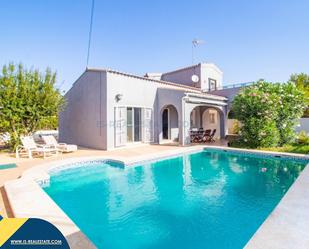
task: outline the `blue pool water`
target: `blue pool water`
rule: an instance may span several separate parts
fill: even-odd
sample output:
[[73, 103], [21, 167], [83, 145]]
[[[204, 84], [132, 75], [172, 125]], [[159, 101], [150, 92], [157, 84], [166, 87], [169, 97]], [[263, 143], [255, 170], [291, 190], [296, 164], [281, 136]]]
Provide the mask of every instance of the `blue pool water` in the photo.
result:
[[17, 167], [15, 163], [11, 163], [9, 164], [0, 164], [0, 170], [6, 169], [15, 168]]
[[205, 248], [209, 249], [216, 248], [242, 248], [273, 209], [305, 166], [305, 161], [274, 158], [264, 158], [250, 155], [246, 156], [222, 151], [210, 150], [137, 166], [124, 168], [102, 163], [85, 163], [84, 167], [68, 169], [52, 174], [50, 186], [43, 188], [80, 228], [95, 244], [100, 249], [138, 249]]

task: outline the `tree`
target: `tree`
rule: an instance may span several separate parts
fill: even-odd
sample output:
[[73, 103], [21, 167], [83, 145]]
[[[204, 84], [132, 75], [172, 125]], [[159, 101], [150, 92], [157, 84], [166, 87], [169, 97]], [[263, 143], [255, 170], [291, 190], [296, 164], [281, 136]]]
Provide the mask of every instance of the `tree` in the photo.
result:
[[291, 82], [283, 84], [275, 83], [275, 84], [263, 81], [260, 81], [251, 86], [243, 88], [233, 100], [232, 109], [236, 117], [242, 124], [240, 131], [240, 143], [245, 146], [250, 148], [265, 147], [270, 147], [289, 143], [294, 137], [294, 126], [298, 118], [302, 116], [305, 105], [304, 102], [304, 95], [302, 91], [296, 88], [295, 84]]
[[15, 149], [15, 148], [19, 143], [20, 136], [32, 134], [38, 128], [47, 120], [52, 120], [64, 106], [64, 99], [59, 90], [55, 88], [56, 74], [51, 71], [48, 67], [44, 73], [42, 73], [37, 70], [25, 70], [22, 64], [16, 65], [12, 63], [8, 65], [3, 66], [0, 78], [0, 131], [10, 133], [10, 146]]
[[303, 116], [305, 117], [309, 117], [309, 75], [304, 73], [299, 73], [301, 74], [292, 74], [289, 81], [294, 83], [298, 89], [302, 90], [305, 94], [305, 102], [307, 105]]

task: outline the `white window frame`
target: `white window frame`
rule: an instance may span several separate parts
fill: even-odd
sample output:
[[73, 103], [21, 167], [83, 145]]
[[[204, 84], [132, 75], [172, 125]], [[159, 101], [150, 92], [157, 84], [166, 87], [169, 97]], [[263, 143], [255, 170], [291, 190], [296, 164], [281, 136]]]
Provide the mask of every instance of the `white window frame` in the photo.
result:
[[[116, 135], [117, 130], [116, 125], [117, 125], [116, 116], [116, 114], [114, 118], [115, 123], [114, 140], [114, 146], [116, 147], [127, 146], [125, 145], [144, 143], [150, 143], [154, 141], [154, 112], [153, 108], [149, 107], [135, 105], [135, 106], [124, 105], [122, 106], [115, 106], [114, 109], [119, 108], [125, 108], [125, 128], [125, 138], [126, 142], [124, 144], [118, 145], [116, 140], [117, 138], [117, 133]], [[131, 108], [133, 109], [132, 114], [132, 122], [134, 123], [134, 112], [134, 108], [141, 108], [141, 140], [136, 142], [132, 141], [133, 142], [127, 142], [127, 108]], [[144, 121], [145, 116], [144, 115], [145, 109], [151, 110], [151, 123], [150, 140], [145, 141], [145, 129], [144, 125], [145, 119]], [[134, 139], [134, 124], [133, 125], [132, 131], [133, 141]]]

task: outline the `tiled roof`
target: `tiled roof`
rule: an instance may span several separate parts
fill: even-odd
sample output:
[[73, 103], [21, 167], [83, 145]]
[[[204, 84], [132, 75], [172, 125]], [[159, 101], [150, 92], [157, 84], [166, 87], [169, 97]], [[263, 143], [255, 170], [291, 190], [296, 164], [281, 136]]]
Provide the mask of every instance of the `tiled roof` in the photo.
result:
[[112, 73], [125, 76], [143, 80], [149, 81], [161, 84], [166, 86], [170, 86], [172, 90], [173, 89], [177, 90], [182, 90], [190, 92], [198, 93], [207, 96], [211, 96], [215, 97], [222, 98], [222, 96], [215, 95], [202, 92], [200, 88], [188, 86], [185, 85], [167, 81], [157, 80], [141, 76], [134, 75], [129, 73], [120, 72], [115, 70], [109, 69], [89, 68], [87, 68], [86, 71], [90, 71], [105, 72]]

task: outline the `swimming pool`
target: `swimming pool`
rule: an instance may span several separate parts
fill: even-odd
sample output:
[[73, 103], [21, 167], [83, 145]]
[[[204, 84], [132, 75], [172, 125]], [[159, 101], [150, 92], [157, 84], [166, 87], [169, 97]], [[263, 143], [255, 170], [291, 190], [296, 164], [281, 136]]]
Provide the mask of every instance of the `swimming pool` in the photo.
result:
[[96, 161], [85, 163], [79, 163], [76, 167], [51, 172], [50, 185], [44, 188], [48, 194], [95, 244], [100, 249], [107, 248], [114, 249], [127, 248], [131, 249], [142, 248], [242, 248], [274, 208], [308, 162], [304, 160], [295, 160], [280, 158], [241, 154], [219, 150], [209, 150], [200, 152], [123, 168], [121, 164]]
[[8, 164], [0, 164], [0, 170], [14, 168], [15, 168], [18, 166], [14, 163], [10, 163]]

